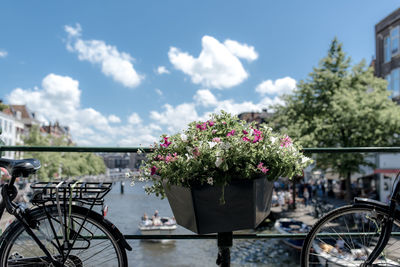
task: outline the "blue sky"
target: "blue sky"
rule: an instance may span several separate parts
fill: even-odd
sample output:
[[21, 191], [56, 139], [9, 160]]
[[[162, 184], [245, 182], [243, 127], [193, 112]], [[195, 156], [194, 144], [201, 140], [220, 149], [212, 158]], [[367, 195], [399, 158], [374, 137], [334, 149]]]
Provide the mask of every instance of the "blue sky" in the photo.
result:
[[400, 6], [397, 0], [374, 1], [370, 0], [303, 1], [93, 1], [6, 1], [0, 5], [0, 97], [7, 104], [26, 104], [45, 123], [57, 121], [70, 127], [73, 138], [79, 145], [132, 146], [142, 145], [147, 146], [163, 133], [173, 133], [183, 129], [189, 121], [206, 119], [209, 113], [223, 109], [235, 114], [245, 111], [258, 111], [273, 103], [279, 103], [279, 96], [292, 90], [298, 81], [304, 79], [325, 55], [332, 39], [336, 36], [342, 42], [347, 53], [356, 63], [363, 59], [369, 64], [375, 53], [374, 25]]

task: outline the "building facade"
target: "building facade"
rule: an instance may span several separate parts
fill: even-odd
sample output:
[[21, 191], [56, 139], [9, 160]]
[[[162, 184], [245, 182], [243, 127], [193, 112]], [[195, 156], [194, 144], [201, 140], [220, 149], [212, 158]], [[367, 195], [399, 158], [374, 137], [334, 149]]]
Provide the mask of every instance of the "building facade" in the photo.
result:
[[[16, 143], [16, 122], [13, 116], [3, 112], [0, 112], [0, 126], [2, 130], [1, 139], [7, 147], [8, 146], [14, 146]], [[3, 156], [6, 158], [14, 158], [14, 152], [9, 151], [5, 151]]]
[[392, 99], [400, 103], [400, 7], [375, 25], [376, 56], [374, 65], [375, 69], [375, 76], [386, 79], [388, 82], [388, 90], [391, 91], [391, 95]]

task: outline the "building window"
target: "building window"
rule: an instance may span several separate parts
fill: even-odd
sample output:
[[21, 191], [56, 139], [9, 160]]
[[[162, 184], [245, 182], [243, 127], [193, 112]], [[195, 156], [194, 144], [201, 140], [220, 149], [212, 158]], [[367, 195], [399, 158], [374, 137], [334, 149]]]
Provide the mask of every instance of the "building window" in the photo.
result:
[[397, 69], [393, 69], [391, 73], [385, 77], [386, 81], [388, 82], [388, 86], [387, 88], [390, 92], [390, 96], [391, 98], [396, 97], [400, 95], [400, 68], [395, 68]]
[[399, 52], [399, 26], [397, 26], [390, 31], [391, 47], [391, 52], [392, 56], [397, 55]]
[[392, 91], [391, 74], [390, 76], [390, 74], [385, 76], [385, 80], [386, 80], [388, 85], [387, 86], [388, 91]]
[[390, 61], [391, 60], [390, 43], [390, 36], [386, 36], [384, 39], [384, 61], [385, 63]]
[[397, 69], [392, 70], [392, 79], [391, 77], [392, 84], [391, 88], [392, 93], [392, 97], [396, 97], [399, 96], [400, 92], [400, 68], [395, 68]]

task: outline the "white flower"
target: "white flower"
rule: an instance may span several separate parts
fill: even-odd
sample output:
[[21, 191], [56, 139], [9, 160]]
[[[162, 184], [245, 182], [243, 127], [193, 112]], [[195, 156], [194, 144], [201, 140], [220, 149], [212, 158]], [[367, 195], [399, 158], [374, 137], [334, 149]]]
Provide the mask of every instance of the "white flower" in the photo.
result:
[[188, 154], [189, 153], [185, 153], [185, 155], [188, 162], [190, 160], [193, 159], [193, 156]]
[[254, 132], [254, 130], [252, 128], [250, 131], [250, 135], [252, 136]]
[[143, 151], [140, 149], [138, 149], [137, 153], [138, 155], [143, 154]]
[[208, 143], [210, 147], [210, 149], [214, 147], [217, 143], [215, 142], [208, 142]]
[[220, 145], [222, 149], [227, 150], [231, 147], [230, 143], [221, 142]]
[[221, 157], [217, 157], [215, 163], [216, 167], [218, 167], [222, 164], [223, 160]]
[[126, 172], [125, 175], [126, 178], [129, 178], [130, 177], [130, 173], [128, 172]]
[[214, 182], [212, 177], [208, 177], [207, 179], [207, 183], [211, 185], [213, 185]]
[[272, 144], [275, 143], [275, 142], [278, 138], [271, 136], [270, 139], [270, 141]]
[[303, 161], [301, 163], [303, 164], [311, 160], [311, 159], [305, 156], [303, 156], [301, 160]]
[[187, 142], [187, 135], [183, 133], [180, 135], [182, 141], [185, 142]]

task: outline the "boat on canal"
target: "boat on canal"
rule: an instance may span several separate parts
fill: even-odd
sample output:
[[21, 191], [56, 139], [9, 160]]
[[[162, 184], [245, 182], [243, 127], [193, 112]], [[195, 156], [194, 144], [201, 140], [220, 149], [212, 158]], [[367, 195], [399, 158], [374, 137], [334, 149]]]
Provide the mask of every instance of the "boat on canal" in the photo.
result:
[[139, 229], [142, 235], [166, 235], [171, 234], [176, 230], [177, 226], [176, 222], [174, 218], [175, 217], [161, 217], [158, 215], [158, 211], [156, 211], [155, 215], [150, 218], [148, 218], [146, 214], [144, 214], [140, 223], [139, 224]]
[[[311, 227], [299, 220], [292, 219], [288, 218], [281, 218], [276, 221], [274, 225], [275, 228], [279, 233], [284, 234], [308, 233]], [[288, 246], [300, 252], [301, 250], [303, 245], [304, 239], [283, 239], [282, 241]]]

